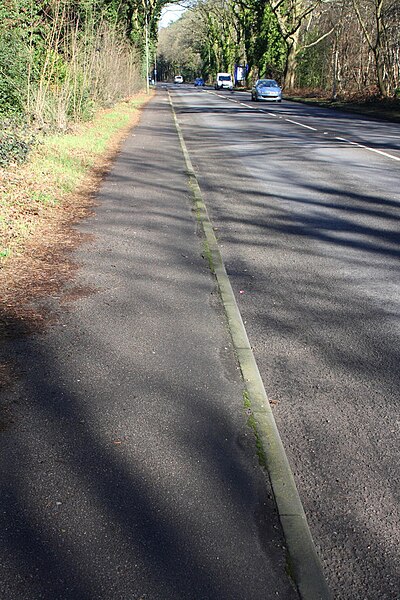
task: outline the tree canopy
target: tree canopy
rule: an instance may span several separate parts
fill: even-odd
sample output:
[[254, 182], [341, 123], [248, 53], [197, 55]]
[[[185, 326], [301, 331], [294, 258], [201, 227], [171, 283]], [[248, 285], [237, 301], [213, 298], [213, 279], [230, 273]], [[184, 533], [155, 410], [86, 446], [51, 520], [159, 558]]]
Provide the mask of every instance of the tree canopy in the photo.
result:
[[[169, 32], [161, 32], [159, 50], [164, 74], [178, 68], [189, 73], [200, 72], [214, 78], [216, 72], [228, 70], [233, 73], [236, 65], [245, 65], [248, 83], [261, 75], [277, 78], [287, 88], [317, 88], [330, 91], [335, 98], [337, 94], [379, 95], [387, 98], [399, 94], [400, 80], [400, 42], [398, 34], [400, 26], [400, 0], [193, 0], [187, 2], [188, 10], [177, 23], [172, 24]], [[171, 35], [172, 44], [165, 43]]]
[[[143, 85], [146, 64], [158, 54], [158, 71], [162, 78], [169, 79], [179, 71], [188, 79], [200, 75], [212, 80], [219, 71], [241, 72], [245, 74], [247, 85], [260, 76], [277, 78], [287, 89], [318, 89], [333, 95], [378, 95], [390, 98], [400, 93], [400, 42], [398, 34], [400, 22], [400, 0], [179, 0], [52, 0], [3, 0], [0, 6], [0, 115], [25, 115], [37, 122], [57, 121], [65, 123], [69, 120], [89, 117], [95, 106], [105, 104], [133, 89], [132, 72]], [[187, 9], [179, 20], [159, 32], [160, 17], [164, 7], [173, 4], [185, 5]]]
[[127, 82], [131, 82], [133, 75], [144, 83], [144, 70], [145, 39], [151, 49], [155, 49], [158, 32], [158, 24], [163, 7], [172, 2], [165, 0], [4, 0], [0, 5], [0, 116], [25, 116], [39, 123], [61, 121], [65, 124], [68, 120], [89, 117], [95, 105], [106, 104], [128, 92]]

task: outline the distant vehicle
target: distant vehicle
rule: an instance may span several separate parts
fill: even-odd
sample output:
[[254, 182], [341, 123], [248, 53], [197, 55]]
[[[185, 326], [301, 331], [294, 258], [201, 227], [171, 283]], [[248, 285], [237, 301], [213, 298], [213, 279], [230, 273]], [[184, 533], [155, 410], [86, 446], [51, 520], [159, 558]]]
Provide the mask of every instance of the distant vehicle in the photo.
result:
[[232, 90], [233, 88], [233, 83], [232, 76], [228, 73], [218, 73], [216, 79], [215, 85], [214, 86], [216, 90], [221, 89], [227, 89]]
[[196, 86], [204, 86], [205, 84], [204, 79], [201, 77], [199, 77], [195, 79], [194, 84]]
[[281, 102], [282, 96], [282, 91], [280, 87], [276, 81], [272, 79], [259, 79], [252, 88], [251, 93], [251, 99], [254, 101], [272, 101]]
[[177, 84], [182, 84], [184, 80], [183, 81], [183, 76], [181, 75], [176, 75], [174, 78], [174, 83]]

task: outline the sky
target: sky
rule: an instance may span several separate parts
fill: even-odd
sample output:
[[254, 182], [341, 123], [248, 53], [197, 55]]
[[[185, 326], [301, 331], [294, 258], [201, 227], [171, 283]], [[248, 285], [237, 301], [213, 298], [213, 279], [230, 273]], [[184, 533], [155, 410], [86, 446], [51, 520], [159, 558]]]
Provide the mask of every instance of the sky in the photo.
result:
[[166, 5], [162, 11], [159, 26], [161, 28], [166, 27], [172, 22], [177, 20], [181, 16], [185, 9], [177, 4], [170, 4]]

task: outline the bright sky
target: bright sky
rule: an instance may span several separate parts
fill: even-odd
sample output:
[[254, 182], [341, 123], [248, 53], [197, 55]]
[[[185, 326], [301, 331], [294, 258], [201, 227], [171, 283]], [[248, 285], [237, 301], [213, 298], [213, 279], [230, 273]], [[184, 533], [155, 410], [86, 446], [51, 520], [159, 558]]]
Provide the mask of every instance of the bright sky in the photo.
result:
[[159, 25], [160, 28], [166, 27], [172, 22], [176, 21], [182, 14], [186, 9], [176, 4], [167, 4], [162, 10], [161, 17]]

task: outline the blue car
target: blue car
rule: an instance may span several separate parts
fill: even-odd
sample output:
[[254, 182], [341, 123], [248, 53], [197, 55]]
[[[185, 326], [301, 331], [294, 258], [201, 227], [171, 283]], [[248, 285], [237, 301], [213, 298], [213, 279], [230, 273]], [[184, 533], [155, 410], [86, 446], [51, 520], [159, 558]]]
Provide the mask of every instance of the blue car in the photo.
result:
[[194, 84], [196, 87], [199, 86], [204, 86], [205, 84], [204, 79], [201, 77], [199, 77], [195, 79]]
[[251, 90], [251, 97], [253, 101], [272, 101], [281, 102], [282, 96], [282, 91], [280, 87], [276, 81], [271, 79], [259, 79]]

